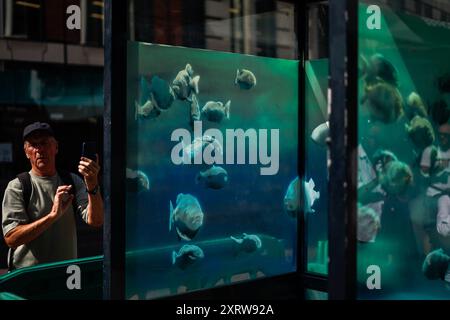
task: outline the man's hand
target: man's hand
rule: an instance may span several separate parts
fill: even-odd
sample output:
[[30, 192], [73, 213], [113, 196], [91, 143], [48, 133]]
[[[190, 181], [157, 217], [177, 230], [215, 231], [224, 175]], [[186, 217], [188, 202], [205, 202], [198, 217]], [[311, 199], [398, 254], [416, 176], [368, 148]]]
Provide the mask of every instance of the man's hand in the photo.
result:
[[72, 201], [74, 197], [74, 195], [70, 194], [69, 193], [72, 187], [71, 185], [64, 185], [58, 187], [54, 198], [53, 205], [50, 215], [56, 218], [58, 218], [64, 214], [68, 208]]
[[98, 163], [99, 162], [98, 157], [98, 155], [96, 155], [96, 161], [94, 161], [88, 158], [82, 157], [79, 163], [78, 169], [81, 175], [82, 174], [83, 175], [87, 190], [93, 190], [98, 184], [98, 174], [100, 170], [100, 167]]

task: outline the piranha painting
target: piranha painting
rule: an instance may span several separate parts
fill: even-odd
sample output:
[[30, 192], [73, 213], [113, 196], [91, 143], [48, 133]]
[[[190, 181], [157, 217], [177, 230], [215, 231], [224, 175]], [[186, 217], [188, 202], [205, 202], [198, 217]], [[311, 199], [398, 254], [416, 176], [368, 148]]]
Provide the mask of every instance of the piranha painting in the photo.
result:
[[[289, 185], [284, 198], [284, 208], [288, 215], [292, 217], [296, 217], [297, 213], [300, 209], [300, 181], [297, 176]], [[305, 198], [305, 203], [304, 210], [307, 212], [316, 212], [312, 207], [315, 201], [320, 198], [320, 192], [314, 190], [315, 184], [312, 178], [308, 182], [304, 182]]]
[[326, 145], [327, 138], [329, 137], [330, 128], [329, 130], [329, 123], [327, 120], [326, 122], [321, 124], [314, 129], [311, 134], [311, 139], [316, 143], [322, 146]]
[[405, 114], [409, 120], [416, 116], [424, 117], [428, 117], [428, 113], [425, 104], [422, 99], [416, 92], [412, 92], [408, 97], [406, 103]]
[[398, 159], [396, 155], [392, 152], [388, 150], [384, 149], [377, 149], [373, 155], [372, 158], [375, 168], [377, 172], [381, 172], [387, 168], [387, 164], [392, 161], [398, 161]]
[[373, 242], [381, 226], [380, 219], [376, 213], [373, 209], [367, 206], [362, 206], [358, 205], [357, 226], [357, 237], [358, 241], [363, 242]]
[[204, 254], [203, 250], [199, 247], [195, 245], [183, 245], [178, 252], [174, 251], [172, 253], [172, 264], [183, 270], [194, 264], [198, 262], [204, 258]]
[[449, 270], [450, 262], [450, 257], [446, 254], [442, 248], [440, 248], [429, 253], [426, 257], [423, 263], [422, 270], [427, 279], [434, 280], [438, 279], [445, 280], [450, 283], [450, 279], [446, 280], [447, 276], [450, 274]]
[[157, 108], [157, 104], [155, 100], [154, 99], [153, 94], [150, 94], [150, 99], [152, 100], [147, 100], [143, 105], [139, 105], [135, 100], [135, 121], [139, 118], [147, 119], [153, 119], [157, 117], [161, 114], [161, 111]]
[[199, 94], [199, 85], [200, 75], [194, 76], [194, 72], [192, 66], [189, 64], [187, 64], [184, 70], [179, 71], [172, 83], [172, 89], [175, 95], [175, 97], [181, 100], [191, 99], [191, 93]]
[[201, 112], [204, 117], [205, 118], [210, 121], [220, 123], [224, 118], [229, 119], [230, 119], [230, 108], [231, 102], [229, 99], [225, 105], [222, 102], [218, 101], [208, 101], [203, 107]]
[[371, 119], [387, 124], [395, 122], [403, 113], [403, 99], [398, 89], [390, 84], [383, 82], [381, 82], [374, 85], [366, 86], [365, 89], [365, 93], [362, 99], [362, 102], [369, 112]]
[[242, 237], [237, 238], [232, 236], [229, 237], [238, 245], [238, 251], [241, 252], [249, 253], [254, 252], [262, 247], [262, 243], [261, 239], [257, 235], [251, 234], [243, 233]]
[[150, 188], [150, 180], [146, 174], [143, 171], [139, 170], [133, 170], [129, 168], [126, 168], [127, 190], [131, 192], [138, 192], [148, 191]]
[[222, 189], [228, 182], [228, 174], [226, 170], [222, 167], [213, 165], [213, 166], [206, 170], [200, 171], [196, 177], [196, 182], [203, 185], [207, 188], [216, 189]]
[[432, 125], [428, 119], [419, 116], [415, 116], [410, 122], [410, 123], [405, 125], [406, 132], [411, 140], [418, 149], [422, 150], [429, 146], [433, 144], [435, 140], [435, 136], [434, 131]]
[[243, 69], [237, 69], [235, 80], [235, 85], [239, 85], [240, 89], [248, 90], [252, 88], [256, 85], [256, 78], [254, 74], [249, 70]]
[[174, 225], [178, 236], [181, 239], [188, 241], [192, 240], [195, 237], [203, 223], [204, 214], [198, 201], [197, 198], [189, 194], [179, 193], [176, 200], [176, 206], [174, 210], [171, 200], [170, 203], [169, 228], [169, 232]]
[[384, 169], [380, 176], [379, 180], [382, 187], [384, 191], [391, 195], [399, 195], [404, 194], [411, 185], [413, 181], [413, 175], [411, 170], [409, 166], [405, 163], [397, 160], [398, 161], [391, 161], [386, 164]]
[[363, 56], [361, 56], [361, 70], [363, 75], [365, 79], [366, 84], [371, 85], [381, 81], [388, 83], [393, 86], [397, 87], [398, 83], [398, 72], [394, 65], [381, 54], [374, 54], [368, 60]]
[[167, 110], [172, 104], [175, 98], [175, 95], [172, 89], [169, 85], [167, 81], [164, 80], [157, 76], [153, 76], [151, 83], [151, 91], [154, 97], [154, 100], [159, 110]]
[[200, 108], [196, 94], [192, 94], [191, 100], [190, 117], [190, 124], [193, 129], [195, 121], [199, 121], [201, 116]]
[[185, 145], [184, 140], [182, 142], [183, 150], [183, 160], [184, 164], [190, 164], [195, 163], [195, 159], [198, 157], [202, 157], [203, 153], [206, 148], [210, 148], [211, 154], [222, 156], [223, 154], [223, 148], [219, 141], [213, 137], [208, 135], [202, 135], [204, 136], [195, 138], [191, 144]]

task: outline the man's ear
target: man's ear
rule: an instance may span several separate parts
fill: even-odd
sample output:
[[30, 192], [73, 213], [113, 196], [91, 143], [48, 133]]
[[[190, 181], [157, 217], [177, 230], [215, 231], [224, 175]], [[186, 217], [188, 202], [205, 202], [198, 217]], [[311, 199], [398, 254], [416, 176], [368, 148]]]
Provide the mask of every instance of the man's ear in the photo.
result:
[[26, 148], [26, 144], [24, 144], [24, 152], [26, 156], [27, 159], [29, 159], [29, 155], [27, 153]]

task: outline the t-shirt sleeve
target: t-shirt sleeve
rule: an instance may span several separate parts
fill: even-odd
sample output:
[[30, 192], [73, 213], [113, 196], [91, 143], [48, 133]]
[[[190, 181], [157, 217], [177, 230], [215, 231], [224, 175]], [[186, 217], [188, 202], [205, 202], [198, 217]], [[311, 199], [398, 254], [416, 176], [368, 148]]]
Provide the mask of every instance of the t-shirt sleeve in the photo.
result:
[[17, 178], [9, 182], [4, 194], [2, 205], [2, 225], [3, 235], [5, 235], [13, 229], [19, 225], [26, 224], [30, 222], [30, 220], [26, 210], [24, 202], [22, 189], [20, 181]]
[[79, 176], [75, 174], [71, 174], [76, 188], [77, 194], [76, 192], [77, 213], [81, 215], [82, 218], [87, 224], [88, 220], [88, 209], [87, 211], [88, 203], [88, 196], [84, 182]]

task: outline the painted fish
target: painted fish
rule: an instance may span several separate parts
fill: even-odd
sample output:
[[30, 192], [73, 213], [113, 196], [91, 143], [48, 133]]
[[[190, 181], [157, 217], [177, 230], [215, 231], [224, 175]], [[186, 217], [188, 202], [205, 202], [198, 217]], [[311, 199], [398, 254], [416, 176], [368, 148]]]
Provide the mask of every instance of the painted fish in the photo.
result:
[[357, 227], [357, 237], [358, 241], [363, 242], [374, 242], [377, 234], [381, 226], [380, 219], [379, 217], [373, 209], [367, 206], [358, 206]]
[[254, 74], [249, 70], [245, 69], [237, 69], [236, 73], [235, 84], [236, 85], [240, 85], [238, 86], [242, 89], [248, 90], [252, 88], [256, 85], [256, 78]]
[[373, 85], [365, 85], [365, 92], [361, 102], [362, 102], [369, 112], [371, 120], [379, 121], [387, 124], [395, 122], [404, 113], [403, 106], [403, 99], [398, 89], [394, 86], [385, 82], [379, 82]]
[[200, 75], [193, 76], [194, 73], [191, 65], [187, 64], [184, 70], [180, 71], [175, 78], [172, 83], [172, 89], [175, 95], [178, 99], [183, 100], [189, 99], [192, 93], [199, 94], [199, 85]]
[[204, 106], [201, 111], [202, 115], [208, 120], [212, 122], [216, 122], [219, 123], [225, 118], [229, 119], [230, 117], [230, 108], [231, 102], [229, 99], [225, 105], [224, 106], [222, 102], [218, 101], [217, 102], [213, 101], [208, 101]]
[[148, 82], [145, 76], [140, 76], [139, 87], [139, 103], [141, 104], [148, 100], [151, 100], [150, 94], [151, 92], [151, 87], [149, 81]]
[[163, 110], [167, 110], [172, 104], [175, 98], [175, 95], [173, 91], [168, 82], [164, 80], [157, 76], [153, 76], [151, 83], [151, 91], [153, 95], [157, 105], [158, 109]]
[[435, 140], [435, 136], [433, 127], [430, 121], [426, 118], [418, 116], [414, 116], [411, 120], [409, 124], [405, 124], [405, 128], [407, 133], [409, 137], [413, 143], [419, 150], [423, 150], [428, 146], [433, 144]]
[[448, 278], [450, 263], [450, 257], [446, 254], [442, 248], [433, 251], [428, 254], [424, 260], [422, 270], [427, 279], [433, 280], [440, 279], [450, 282]]
[[375, 54], [370, 57], [368, 61], [362, 56], [362, 69], [365, 76], [365, 80], [367, 84], [371, 85], [380, 81], [383, 81], [393, 86], [397, 87], [398, 83], [398, 72], [394, 65], [381, 54]]
[[190, 113], [191, 119], [190, 117], [191, 122], [190, 123], [193, 128], [193, 126], [195, 121], [199, 121], [201, 116], [200, 108], [196, 94], [192, 94], [191, 102], [191, 106]]
[[[297, 176], [289, 185], [284, 198], [284, 207], [289, 216], [296, 217], [298, 212], [300, 208], [300, 188], [299, 179]], [[314, 190], [315, 184], [312, 178], [308, 182], [304, 182], [305, 198], [305, 203], [304, 210], [307, 212], [316, 212], [312, 207], [315, 201], [320, 198], [320, 192]]]
[[413, 182], [413, 174], [408, 164], [397, 160], [387, 162], [384, 166], [383, 171], [379, 175], [379, 180], [380, 184], [384, 191], [390, 195], [400, 195], [406, 192]]
[[189, 241], [193, 239], [198, 232], [203, 223], [204, 214], [198, 201], [197, 198], [189, 194], [185, 194], [179, 193], [176, 200], [176, 206], [174, 210], [171, 200], [170, 203], [169, 231], [173, 228], [171, 227], [174, 226], [179, 237], [184, 240]]
[[326, 141], [329, 136], [329, 123], [328, 121], [326, 122], [321, 124], [314, 129], [311, 134], [311, 139], [318, 144], [322, 146], [326, 146]]
[[256, 235], [243, 233], [242, 237], [238, 238], [231, 236], [229, 237], [239, 245], [239, 250], [245, 252], [250, 253], [255, 251], [261, 248], [262, 246], [262, 242], [260, 238]]
[[193, 160], [198, 156], [202, 156], [203, 152], [206, 147], [210, 147], [214, 153], [216, 153], [221, 156], [223, 155], [223, 150], [222, 146], [218, 140], [208, 135], [202, 135], [204, 136], [195, 138], [191, 144], [187, 145], [184, 144], [184, 141], [182, 141], [183, 147], [183, 156], [185, 164], [193, 163]]
[[315, 186], [315, 184], [312, 178], [310, 178], [310, 180], [304, 184], [305, 194], [305, 211], [308, 212], [315, 212], [315, 211], [312, 207], [315, 201], [319, 199], [320, 197], [320, 192], [314, 190]]
[[205, 187], [213, 189], [220, 189], [224, 187], [228, 182], [228, 174], [226, 170], [219, 166], [213, 166], [205, 171], [200, 171], [196, 177], [196, 182], [204, 185]]
[[157, 106], [157, 104], [155, 100], [154, 99], [153, 94], [150, 94], [150, 96], [151, 100], [147, 100], [143, 105], [139, 105], [137, 101], [135, 101], [135, 120], [139, 119], [137, 118], [152, 119], [158, 117], [161, 113], [161, 112]]
[[204, 254], [203, 250], [199, 247], [195, 245], [183, 245], [178, 252], [174, 251], [172, 253], [172, 264], [178, 267], [183, 270], [204, 258]]
[[128, 187], [129, 191], [138, 191], [136, 192], [148, 191], [150, 188], [150, 180], [146, 174], [143, 171], [139, 170], [134, 170], [127, 168], [126, 169], [126, 177], [129, 182]]

